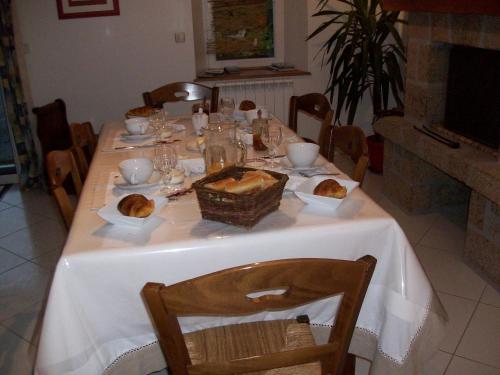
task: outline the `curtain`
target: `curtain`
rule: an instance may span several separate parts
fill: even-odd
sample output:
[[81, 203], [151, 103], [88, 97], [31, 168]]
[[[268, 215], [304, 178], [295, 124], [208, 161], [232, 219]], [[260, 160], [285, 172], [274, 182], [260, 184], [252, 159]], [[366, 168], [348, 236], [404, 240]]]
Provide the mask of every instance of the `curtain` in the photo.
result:
[[27, 107], [24, 98], [21, 84], [21, 80], [15, 50], [12, 16], [11, 0], [0, 0], [0, 75], [5, 102], [5, 106], [8, 122], [11, 126], [20, 166], [20, 172], [19, 176], [22, 187], [29, 187], [35, 183], [39, 174], [37, 157], [33, 140]]

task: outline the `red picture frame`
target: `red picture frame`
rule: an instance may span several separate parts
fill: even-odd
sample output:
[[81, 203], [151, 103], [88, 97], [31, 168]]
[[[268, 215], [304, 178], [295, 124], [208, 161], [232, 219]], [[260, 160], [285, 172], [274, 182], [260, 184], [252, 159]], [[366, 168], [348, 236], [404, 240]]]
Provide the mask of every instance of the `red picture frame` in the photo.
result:
[[59, 19], [69, 19], [90, 17], [113, 16], [120, 14], [119, 5], [119, 0], [56, 0]]

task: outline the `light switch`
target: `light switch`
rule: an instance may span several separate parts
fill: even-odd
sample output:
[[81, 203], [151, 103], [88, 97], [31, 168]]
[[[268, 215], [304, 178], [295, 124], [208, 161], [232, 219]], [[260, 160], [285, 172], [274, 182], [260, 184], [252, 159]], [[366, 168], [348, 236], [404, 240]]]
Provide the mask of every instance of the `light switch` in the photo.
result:
[[175, 35], [175, 42], [178, 43], [185, 43], [185, 33], [183, 32], [176, 32]]

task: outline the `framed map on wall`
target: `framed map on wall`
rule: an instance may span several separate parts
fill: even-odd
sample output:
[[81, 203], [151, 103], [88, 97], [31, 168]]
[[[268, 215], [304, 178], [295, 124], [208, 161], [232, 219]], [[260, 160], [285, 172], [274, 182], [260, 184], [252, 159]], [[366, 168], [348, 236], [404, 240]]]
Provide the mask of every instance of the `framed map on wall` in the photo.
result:
[[211, 8], [212, 18], [213, 46], [216, 56], [216, 60], [229, 60], [253, 58], [265, 58], [274, 57], [273, 0], [208, 0]]

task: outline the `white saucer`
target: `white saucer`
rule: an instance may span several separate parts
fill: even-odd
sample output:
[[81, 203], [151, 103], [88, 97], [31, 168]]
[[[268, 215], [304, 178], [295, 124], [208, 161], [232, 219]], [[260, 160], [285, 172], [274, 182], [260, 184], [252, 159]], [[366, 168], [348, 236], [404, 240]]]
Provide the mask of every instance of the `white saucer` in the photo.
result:
[[150, 133], [142, 134], [136, 134], [122, 133], [121, 135], [121, 139], [125, 141], [139, 141], [148, 139], [154, 136]]
[[99, 216], [111, 224], [141, 227], [146, 224], [154, 218], [161, 210], [165, 206], [168, 201], [168, 199], [164, 197], [154, 196], [146, 196], [147, 199], [152, 199], [155, 203], [155, 207], [153, 213], [149, 216], [145, 218], [139, 218], [126, 216], [120, 213], [117, 206], [120, 201], [124, 196], [123, 196], [107, 204], [100, 209], [97, 213]]
[[318, 169], [322, 167], [326, 164], [325, 161], [318, 157], [314, 163], [314, 164], [308, 167], [294, 167], [287, 157], [283, 157], [280, 161], [280, 163], [282, 167], [288, 170], [295, 171], [313, 171]]
[[125, 181], [122, 176], [117, 177], [114, 181], [114, 185], [118, 188], [124, 190], [135, 190], [142, 189], [151, 188], [155, 187], [159, 185], [161, 181], [161, 176], [159, 172], [158, 171], [154, 171], [149, 180], [144, 183], [132, 185]]

